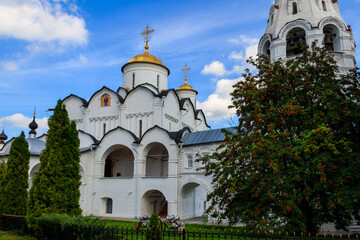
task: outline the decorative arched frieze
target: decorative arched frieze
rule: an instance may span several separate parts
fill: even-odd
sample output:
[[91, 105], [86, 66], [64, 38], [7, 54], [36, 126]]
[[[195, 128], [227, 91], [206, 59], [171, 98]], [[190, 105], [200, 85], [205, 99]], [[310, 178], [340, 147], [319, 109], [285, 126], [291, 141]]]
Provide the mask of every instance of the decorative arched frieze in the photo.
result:
[[196, 183], [200, 185], [206, 192], [207, 194], [211, 193], [212, 190], [210, 186], [203, 180], [194, 176], [193, 176], [186, 178], [182, 178], [180, 182], [179, 189], [180, 192], [181, 190], [186, 184], [191, 183]]
[[138, 113], [126, 114], [126, 118], [138, 117], [142, 116], [141, 117], [149, 116], [155, 113], [153, 112], [155, 111], [152, 111], [148, 112], [142, 112]]
[[309, 22], [305, 20], [299, 19], [286, 24], [286, 25], [281, 28], [279, 35], [280, 38], [284, 40], [282, 41], [286, 41], [286, 38], [287, 34], [291, 29], [296, 28], [301, 28], [305, 30], [306, 34], [307, 35], [308, 35], [308, 31], [312, 28], [310, 23]]
[[335, 17], [329, 16], [330, 17], [326, 17], [320, 21], [319, 26], [320, 29], [322, 29], [327, 25], [331, 24], [336, 26], [340, 31], [341, 29], [340, 34], [342, 30], [343, 31], [346, 31], [346, 25], [339, 19]]

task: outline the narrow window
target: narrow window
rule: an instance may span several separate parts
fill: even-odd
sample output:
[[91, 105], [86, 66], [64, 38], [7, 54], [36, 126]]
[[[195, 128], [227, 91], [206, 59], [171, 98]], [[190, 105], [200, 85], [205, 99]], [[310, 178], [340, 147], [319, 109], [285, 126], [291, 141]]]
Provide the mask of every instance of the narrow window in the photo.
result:
[[298, 3], [294, 2], [292, 3], [293, 9], [293, 15], [298, 13], [297, 4]]
[[160, 76], [158, 74], [157, 76], [157, 87], [159, 90], [159, 80]]
[[132, 86], [133, 90], [135, 87], [135, 73], [133, 73]]
[[193, 159], [192, 155], [187, 155], [188, 165], [187, 163], [188, 167], [188, 168], [192, 168], [193, 166]]
[[106, 133], [106, 124], [104, 122], [103, 127], [103, 135], [107, 134]]
[[106, 201], [106, 213], [108, 214], [112, 214], [113, 202], [111, 198], [108, 198]]
[[271, 15], [270, 25], [274, 24], [273, 23], [274, 18], [274, 14]]
[[139, 120], [139, 135], [141, 138], [142, 134], [142, 120]]
[[203, 211], [205, 212], [207, 210], [206, 205], [206, 201], [204, 201], [203, 204]]
[[327, 7], [325, 1], [322, 1], [322, 3], [323, 11], [327, 11]]

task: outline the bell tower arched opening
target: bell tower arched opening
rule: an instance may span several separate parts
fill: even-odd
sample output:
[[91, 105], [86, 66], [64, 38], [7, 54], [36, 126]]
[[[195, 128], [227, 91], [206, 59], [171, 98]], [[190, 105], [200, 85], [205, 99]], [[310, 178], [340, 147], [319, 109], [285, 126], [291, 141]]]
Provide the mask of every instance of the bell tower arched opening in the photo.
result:
[[262, 54], [269, 58], [271, 58], [270, 43], [270, 41], [266, 41], [266, 42], [263, 47], [262, 52]]
[[323, 30], [324, 38], [324, 44], [327, 50], [331, 52], [341, 52], [341, 46], [339, 34], [339, 29], [335, 26], [331, 24], [324, 26]]
[[292, 29], [288, 32], [288, 33], [286, 37], [286, 55], [287, 57], [291, 57], [302, 53], [301, 45], [302, 43], [306, 43], [306, 34], [304, 29], [297, 27]]

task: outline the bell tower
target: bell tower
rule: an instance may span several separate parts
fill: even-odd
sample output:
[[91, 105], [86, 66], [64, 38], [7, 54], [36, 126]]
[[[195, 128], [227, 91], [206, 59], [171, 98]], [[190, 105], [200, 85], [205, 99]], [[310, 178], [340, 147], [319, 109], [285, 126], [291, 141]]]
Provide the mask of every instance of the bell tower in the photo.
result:
[[301, 53], [300, 43], [306, 43], [310, 46], [313, 41], [317, 40], [319, 44], [324, 43], [328, 50], [333, 53], [341, 71], [345, 71], [356, 67], [355, 56], [355, 42], [350, 25], [346, 25], [340, 14], [339, 4], [337, 0], [275, 0], [275, 4], [270, 7], [268, 24], [264, 34], [259, 43], [258, 50], [259, 55], [263, 54], [267, 56], [272, 60], [284, 59], [285, 61], [295, 57]]

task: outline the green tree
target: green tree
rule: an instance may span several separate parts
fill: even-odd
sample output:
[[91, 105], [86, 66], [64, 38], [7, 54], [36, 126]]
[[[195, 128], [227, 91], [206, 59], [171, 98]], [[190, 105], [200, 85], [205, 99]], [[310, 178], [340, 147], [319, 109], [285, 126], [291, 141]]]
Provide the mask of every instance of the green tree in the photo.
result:
[[5, 174], [6, 168], [5, 160], [4, 159], [0, 159], [0, 183], [2, 178]]
[[360, 96], [359, 77], [355, 70], [344, 76], [339, 75], [336, 63], [332, 56], [323, 48], [316, 47], [315, 42], [312, 47], [304, 46], [302, 55], [285, 63], [281, 61], [272, 62], [263, 56], [256, 60], [249, 60], [258, 70], [257, 74], [251, 74], [248, 70], [243, 76], [243, 80], [234, 85], [232, 96], [232, 107], [236, 109], [239, 122], [236, 133], [225, 130], [225, 141], [214, 154], [199, 158], [204, 164], [205, 175], [213, 177], [214, 191], [207, 196], [211, 204], [206, 214], [219, 220], [226, 219], [233, 223], [241, 221], [250, 228], [267, 229], [281, 229], [291, 231], [316, 233], [323, 223], [334, 222], [337, 229], [345, 229], [351, 222], [353, 218], [359, 221], [360, 201]]
[[79, 146], [80, 142], [78, 136], [77, 130], [74, 122], [70, 122], [66, 109], [61, 100], [59, 100], [54, 110], [54, 114], [50, 118], [48, 122], [49, 127], [47, 140], [45, 149], [41, 152], [40, 159], [40, 169], [33, 182], [33, 185], [29, 193], [30, 196], [27, 215], [27, 220], [29, 228], [36, 230], [36, 218], [44, 214], [67, 214], [71, 216], [82, 214], [79, 204], [80, 193], [79, 189], [80, 185], [80, 168], [79, 161], [80, 155]]
[[20, 136], [14, 139], [13, 144], [12, 142], [6, 165], [7, 165], [5, 175], [1, 178], [0, 189], [0, 212], [13, 215], [20, 215], [25, 216], [27, 209], [28, 191], [27, 193], [28, 185], [28, 173], [30, 157], [29, 147], [27, 142], [25, 138], [24, 132], [21, 132]]

